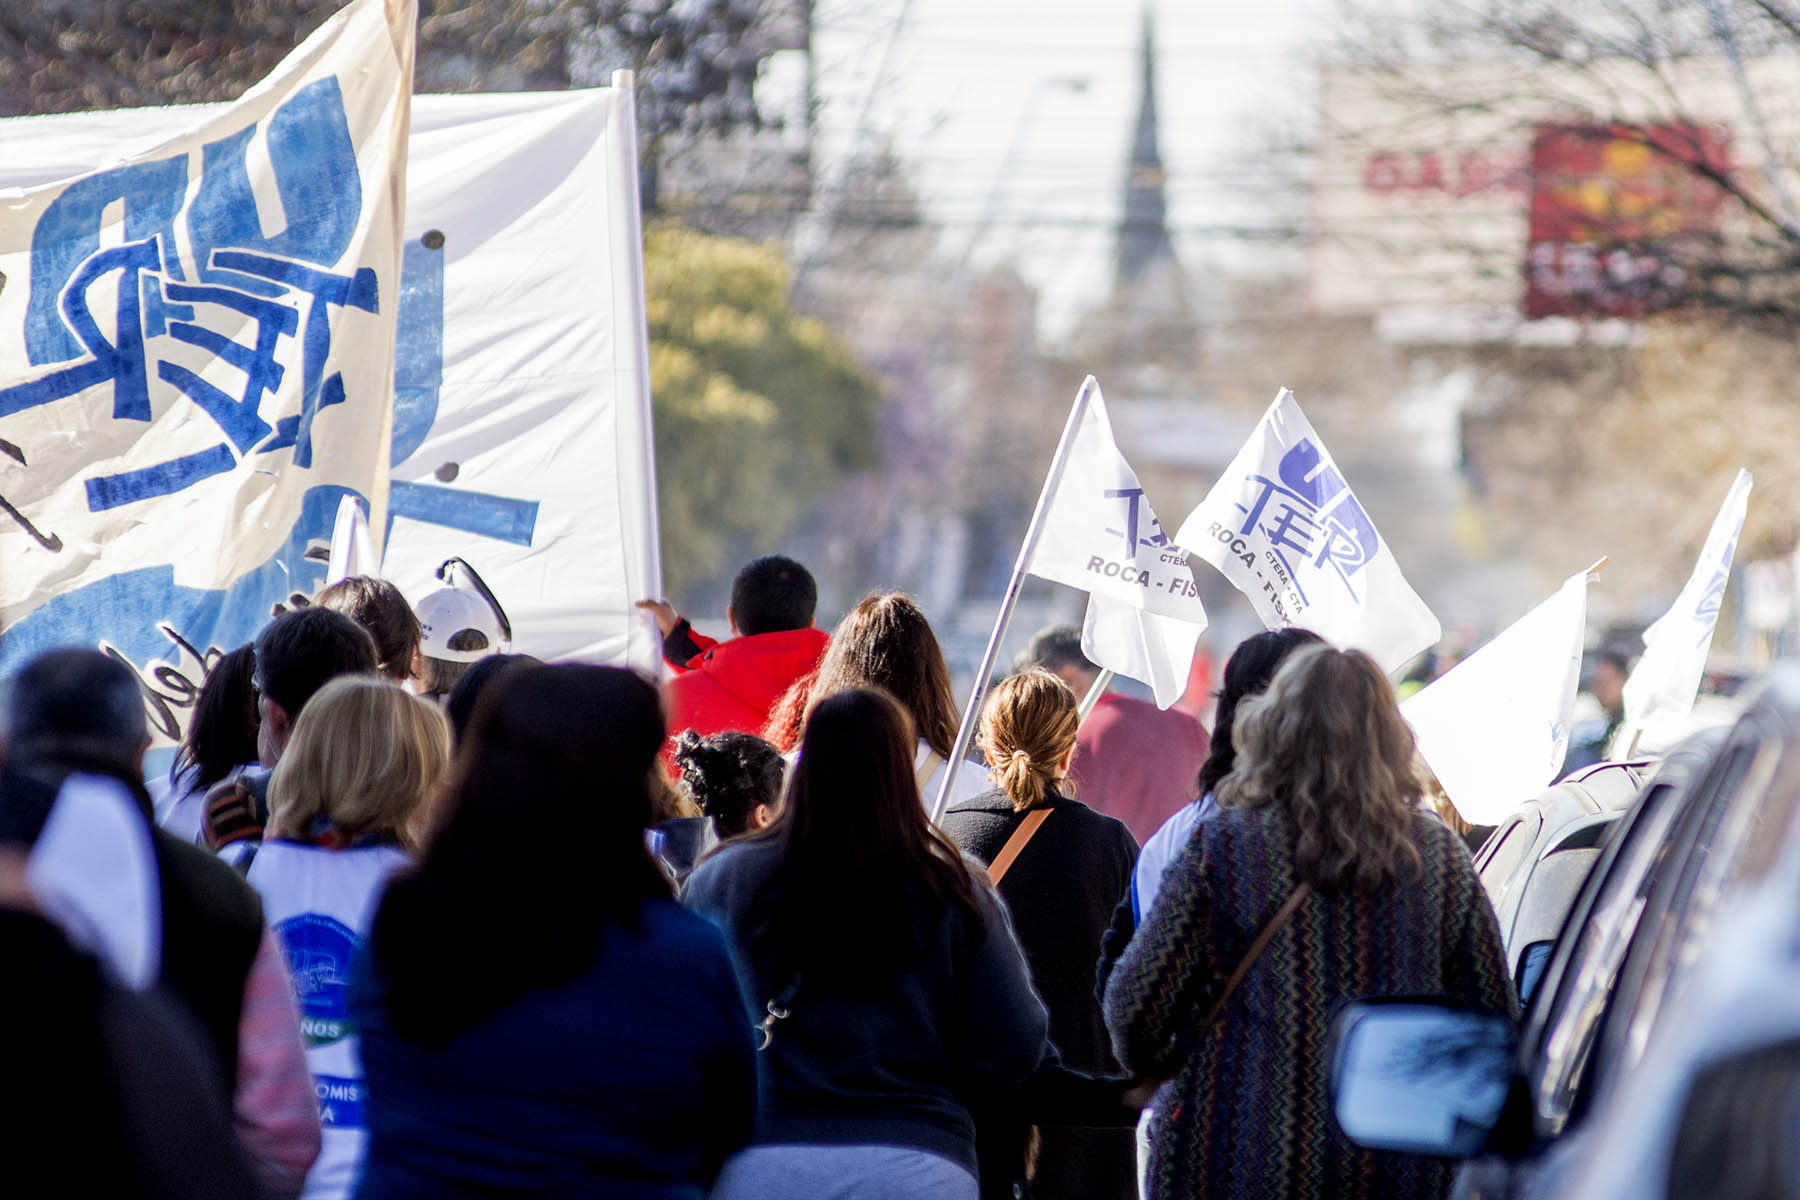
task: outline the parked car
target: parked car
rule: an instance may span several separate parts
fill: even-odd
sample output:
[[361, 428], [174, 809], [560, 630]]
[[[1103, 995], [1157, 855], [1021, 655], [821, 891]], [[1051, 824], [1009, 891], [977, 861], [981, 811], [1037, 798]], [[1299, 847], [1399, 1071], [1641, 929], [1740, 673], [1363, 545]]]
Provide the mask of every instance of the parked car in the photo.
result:
[[1475, 859], [1475, 867], [1496, 913], [1508, 955], [1508, 968], [1524, 1000], [1544, 960], [1541, 953], [1529, 964], [1523, 958], [1524, 947], [1555, 937], [1612, 824], [1630, 807], [1645, 782], [1651, 763], [1642, 761], [1596, 764], [1579, 770], [1526, 803], [1493, 830]]
[[[1800, 672], [1764, 693], [1728, 732], [1708, 731], [1673, 752], [1599, 846], [1583, 847], [1553, 836], [1526, 882], [1512, 921], [1508, 958], [1527, 975], [1544, 964], [1522, 1027], [1516, 1030], [1505, 1016], [1463, 1010], [1426, 998], [1376, 1000], [1352, 1005], [1339, 1017], [1334, 1085], [1341, 1128], [1361, 1145], [1467, 1158], [1456, 1193], [1467, 1200], [1565, 1194], [1537, 1191], [1546, 1176], [1561, 1178], [1585, 1127], [1642, 1058], [1647, 1034], [1666, 998], [1684, 983], [1695, 943], [1671, 938], [1701, 936], [1721, 900], [1715, 869], [1721, 854], [1743, 849], [1736, 833], [1766, 808], [1792, 804], [1751, 783], [1750, 765], [1782, 753], [1791, 735], [1800, 754], [1800, 728]], [[1563, 872], [1543, 865], [1571, 849], [1596, 851], [1555, 938], [1541, 937], [1549, 922], [1534, 914], [1529, 878], [1560, 882]]]

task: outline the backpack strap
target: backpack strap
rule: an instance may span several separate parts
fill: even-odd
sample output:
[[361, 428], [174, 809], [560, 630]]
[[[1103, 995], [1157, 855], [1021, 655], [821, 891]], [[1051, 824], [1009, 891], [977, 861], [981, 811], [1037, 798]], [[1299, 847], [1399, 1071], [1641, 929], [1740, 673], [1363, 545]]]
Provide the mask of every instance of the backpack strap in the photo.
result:
[[1031, 811], [1018, 825], [988, 868], [990, 882], [997, 888], [1000, 882], [1020, 853], [1050, 814], [1051, 808], [1041, 807]]

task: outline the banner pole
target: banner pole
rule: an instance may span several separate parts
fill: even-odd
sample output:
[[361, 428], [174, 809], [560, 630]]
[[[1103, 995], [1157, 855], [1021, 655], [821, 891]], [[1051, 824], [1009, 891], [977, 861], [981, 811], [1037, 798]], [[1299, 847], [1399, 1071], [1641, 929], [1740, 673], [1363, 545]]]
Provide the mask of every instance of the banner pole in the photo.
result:
[[1076, 398], [1030, 521], [974, 682], [952, 751], [945, 761], [942, 780], [929, 817], [933, 823], [938, 822], [947, 806], [958, 768], [970, 746], [987, 684], [1009, 625], [1052, 498], [1060, 482], [1078, 430], [1093, 393], [1099, 385], [1092, 375], [1086, 377]]
[[1078, 708], [1078, 726], [1085, 721], [1102, 696], [1106, 692], [1115, 676], [1115, 672], [1110, 668], [1104, 668], [1099, 674], [1082, 699]]

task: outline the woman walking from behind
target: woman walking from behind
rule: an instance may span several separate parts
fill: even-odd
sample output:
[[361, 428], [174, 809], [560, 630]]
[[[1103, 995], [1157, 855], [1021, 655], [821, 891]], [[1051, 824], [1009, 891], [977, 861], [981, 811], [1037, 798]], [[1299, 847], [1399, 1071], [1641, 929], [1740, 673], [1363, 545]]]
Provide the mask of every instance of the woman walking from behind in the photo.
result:
[[[1387, 679], [1367, 654], [1316, 647], [1292, 654], [1264, 695], [1244, 702], [1236, 715], [1236, 767], [1216, 787], [1220, 814], [1201, 822], [1164, 877], [1156, 902], [1107, 985], [1105, 1008], [1115, 1047], [1128, 1070], [1170, 1078], [1152, 1119], [1148, 1195], [1156, 1200], [1203, 1196], [1409, 1200], [1444, 1196], [1451, 1180], [1448, 1162], [1357, 1148], [1336, 1128], [1328, 1092], [1328, 1024], [1349, 999], [1380, 994], [1444, 994], [1490, 1010], [1517, 1011], [1495, 919], [1460, 839], [1420, 807], [1413, 741]], [[1257, 958], [1247, 954], [1264, 930], [1274, 931]], [[1242, 970], [1240, 984], [1226, 996], [1224, 981]]]
[[306, 1200], [348, 1197], [359, 1173], [366, 1140], [359, 1099], [362, 1076], [355, 1033], [348, 1011], [350, 966], [367, 934], [378, 893], [414, 847], [413, 825], [421, 803], [448, 768], [448, 724], [435, 706], [376, 676], [346, 676], [330, 682], [308, 702], [270, 782], [270, 820], [267, 838], [255, 849], [246, 877], [262, 896], [267, 918], [287, 957], [320, 1108], [323, 1148], [306, 1178]]
[[[1010, 914], [1035, 985], [1049, 1012], [1049, 1035], [1066, 1067], [1108, 1075], [1117, 1070], [1093, 985], [1094, 966], [1112, 910], [1128, 885], [1138, 848], [1127, 827], [1065, 795], [1079, 723], [1077, 698], [1062, 679], [1033, 667], [998, 684], [983, 710], [978, 735], [998, 788], [948, 808], [941, 827], [964, 850], [1001, 875], [994, 883]], [[1134, 1138], [1122, 1110], [1112, 1129], [1043, 1125], [1030, 1194], [1043, 1200], [1098, 1200], [1136, 1195]], [[984, 1192], [1009, 1199], [1023, 1183], [1028, 1125], [1021, 1113], [1008, 1118], [996, 1110], [983, 1115]]]
[[[951, 688], [949, 670], [935, 634], [920, 608], [903, 593], [876, 593], [865, 598], [837, 625], [818, 670], [808, 703], [815, 706], [826, 697], [854, 688], [873, 688], [885, 691], [903, 705], [918, 739], [913, 757], [914, 776], [927, 808], [935, 801], [958, 732], [959, 715]], [[952, 802], [977, 796], [991, 787], [984, 771], [973, 762], [956, 763], [951, 792]]]
[[359, 1197], [447, 1198], [523, 1194], [638, 1200], [701, 1200], [723, 1158], [749, 1138], [755, 1115], [755, 1066], [743, 997], [720, 931], [674, 904], [669, 882], [647, 852], [644, 833], [654, 814], [649, 780], [665, 733], [656, 687], [626, 669], [560, 664], [517, 668], [496, 678], [478, 706], [438, 825], [418, 866], [393, 880], [378, 910], [354, 1011], [362, 1026], [370, 1146]]
[[739, 944], [755, 978], [754, 1012], [764, 1020], [766, 1103], [758, 1143], [727, 1165], [714, 1200], [975, 1200], [978, 1191], [971, 1097], [986, 1086], [1006, 1086], [1030, 1072], [1046, 1053], [1045, 1019], [999, 899], [971, 876], [960, 853], [926, 821], [914, 775], [914, 735], [904, 709], [886, 693], [852, 688], [816, 702], [808, 719], [783, 813], [770, 828], [735, 839], [697, 867], [683, 891], [685, 903], [720, 920]]

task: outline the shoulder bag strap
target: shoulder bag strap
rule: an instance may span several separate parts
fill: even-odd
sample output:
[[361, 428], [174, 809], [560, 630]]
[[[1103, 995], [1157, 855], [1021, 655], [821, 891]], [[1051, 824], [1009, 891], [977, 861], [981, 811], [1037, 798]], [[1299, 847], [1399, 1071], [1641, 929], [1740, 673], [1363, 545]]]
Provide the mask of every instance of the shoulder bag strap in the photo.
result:
[[1310, 893], [1310, 886], [1303, 881], [1297, 883], [1283, 904], [1265, 923], [1227, 981], [1225, 987], [1207, 1014], [1202, 1029], [1210, 1028], [1222, 1013], [1226, 1003], [1262, 952], [1285, 925]]
[[1051, 810], [1047, 807], [1041, 807], [1030, 811], [1016, 828], [988, 868], [989, 881], [996, 887], [1034, 834], [1047, 818]]

